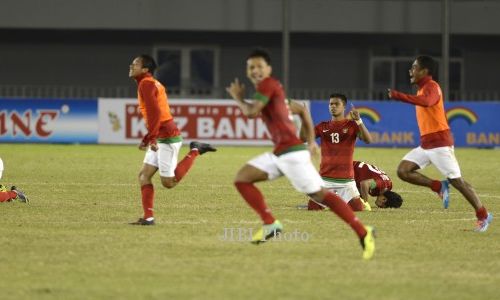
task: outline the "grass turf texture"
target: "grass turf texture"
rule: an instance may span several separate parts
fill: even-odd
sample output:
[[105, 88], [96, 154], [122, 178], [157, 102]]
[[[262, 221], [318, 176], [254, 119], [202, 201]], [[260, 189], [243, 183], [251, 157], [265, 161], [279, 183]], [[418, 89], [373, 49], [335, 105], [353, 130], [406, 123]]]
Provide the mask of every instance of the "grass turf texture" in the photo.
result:
[[[145, 227], [126, 225], [142, 215], [137, 176], [144, 154], [132, 146], [21, 145], [1, 144], [0, 155], [6, 164], [2, 184], [16, 185], [28, 194], [31, 205], [17, 203], [0, 203], [0, 299], [338, 299], [497, 299], [500, 279], [500, 178], [498, 171], [500, 152], [495, 150], [457, 149], [456, 153], [464, 176], [477, 190], [483, 202], [496, 217], [486, 233], [473, 233], [475, 218], [472, 208], [458, 192], [452, 189], [450, 209], [444, 210], [439, 199], [430, 190], [400, 182], [395, 173], [397, 165], [408, 149], [356, 149], [355, 158], [374, 163], [388, 173], [394, 181], [394, 189], [404, 197], [402, 209], [378, 209], [357, 214], [364, 222], [378, 228], [377, 250], [373, 261], [363, 261], [358, 240], [348, 226], [329, 211], [311, 212], [295, 210], [295, 205], [305, 202], [305, 197], [294, 190], [285, 178], [259, 185], [274, 213], [283, 223], [285, 232], [307, 233], [308, 240], [299, 239], [276, 241], [257, 246], [241, 241], [221, 241], [225, 228], [257, 229], [260, 220], [239, 196], [232, 184], [235, 172], [249, 159], [268, 148], [221, 147], [218, 152], [200, 156], [190, 172], [174, 190], [160, 188], [159, 179], [155, 176], [157, 225]], [[431, 166], [424, 173], [437, 178], [438, 172]], [[188, 150], [184, 145], [180, 157]]]

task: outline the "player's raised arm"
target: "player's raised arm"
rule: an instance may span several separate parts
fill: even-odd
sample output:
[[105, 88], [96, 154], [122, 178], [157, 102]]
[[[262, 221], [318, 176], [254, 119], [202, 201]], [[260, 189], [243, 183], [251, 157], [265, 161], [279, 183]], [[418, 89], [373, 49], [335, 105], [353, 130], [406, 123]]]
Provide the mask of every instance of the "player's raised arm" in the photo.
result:
[[238, 78], [234, 78], [236, 79], [225, 89], [230, 95], [236, 101], [242, 112], [246, 117], [253, 118], [257, 116], [266, 104], [260, 101], [255, 101], [247, 102], [244, 100], [245, 92], [245, 86], [239, 82]]
[[355, 121], [359, 128], [360, 129], [359, 138], [366, 143], [369, 144], [372, 142], [372, 138], [370, 133], [366, 126], [364, 124], [361, 118], [359, 113], [351, 103], [352, 110], [350, 111], [349, 115], [351, 119]]
[[304, 142], [311, 142], [315, 140], [314, 131], [312, 120], [308, 110], [307, 110], [306, 106], [297, 101], [291, 100], [289, 102], [289, 106], [291, 113], [299, 116], [301, 120], [301, 124], [300, 137]]
[[301, 140], [306, 141], [312, 154], [317, 154], [319, 148], [316, 142], [315, 138], [315, 134], [314, 127], [311, 116], [308, 110], [305, 105], [297, 101], [291, 100], [289, 102], [289, 106], [291, 113], [299, 116], [301, 120], [300, 136]]

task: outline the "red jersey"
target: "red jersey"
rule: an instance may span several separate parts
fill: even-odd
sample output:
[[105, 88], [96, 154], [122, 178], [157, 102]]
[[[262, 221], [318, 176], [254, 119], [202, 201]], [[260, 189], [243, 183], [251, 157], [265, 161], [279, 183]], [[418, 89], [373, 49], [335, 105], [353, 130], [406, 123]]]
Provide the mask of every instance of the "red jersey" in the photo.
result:
[[381, 170], [377, 167], [373, 165], [360, 161], [353, 161], [353, 163], [355, 178], [357, 188], [360, 190], [360, 182], [366, 180], [374, 180], [376, 184], [375, 188], [370, 187], [369, 192], [370, 196], [377, 196], [381, 194], [381, 191], [392, 190], [392, 182], [385, 172]]
[[261, 112], [263, 120], [270, 134], [275, 147], [274, 146], [273, 154], [278, 155], [293, 151], [306, 149], [302, 141], [297, 137], [295, 125], [285, 97], [284, 91], [279, 81], [271, 77], [267, 77], [258, 84], [254, 97], [257, 101], [261, 101], [266, 104]]
[[427, 149], [453, 145], [453, 138], [448, 124], [444, 107], [442, 92], [438, 83], [433, 80], [431, 76], [426, 76], [417, 83], [419, 88], [416, 96], [403, 93], [396, 91], [392, 91], [392, 98], [408, 103], [416, 105], [416, 115], [421, 137], [421, 144], [422, 148]]
[[140, 77], [136, 78], [138, 85], [138, 89], [137, 91], [140, 111], [145, 122], [148, 132], [143, 139], [143, 143], [148, 144], [152, 144], [158, 142], [169, 143], [181, 141], [181, 134], [174, 121], [170, 111], [165, 87], [150, 74], [148, 73]]
[[355, 121], [346, 119], [339, 121], [335, 121], [321, 122], [315, 126], [315, 135], [321, 139], [321, 153], [320, 176], [333, 179], [354, 179], [354, 174], [352, 162], [353, 160], [354, 147], [358, 133], [360, 132], [359, 128]]

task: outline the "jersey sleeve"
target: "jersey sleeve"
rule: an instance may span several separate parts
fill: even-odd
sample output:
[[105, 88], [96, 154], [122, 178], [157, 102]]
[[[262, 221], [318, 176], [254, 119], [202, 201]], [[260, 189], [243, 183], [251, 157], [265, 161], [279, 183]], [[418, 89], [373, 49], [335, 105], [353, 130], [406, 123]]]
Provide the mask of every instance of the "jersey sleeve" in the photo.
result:
[[144, 101], [146, 116], [145, 115], [147, 122], [146, 127], [148, 131], [146, 137], [148, 138], [144, 142], [152, 143], [156, 143], [156, 139], [159, 132], [160, 122], [159, 122], [161, 114], [159, 104], [157, 99], [158, 95], [158, 90], [153, 82], [146, 81], [141, 83], [139, 87], [139, 92], [141, 96]]
[[257, 87], [256, 93], [254, 94], [253, 99], [254, 99], [261, 102], [265, 104], [267, 104], [272, 97], [272, 96], [274, 92], [274, 87], [271, 80], [266, 79], [261, 82]]
[[422, 93], [419, 95], [412, 95], [406, 94], [395, 90], [391, 90], [392, 98], [404, 102], [420, 106], [429, 107], [435, 105], [440, 99], [438, 87], [434, 84], [426, 84], [422, 89]]

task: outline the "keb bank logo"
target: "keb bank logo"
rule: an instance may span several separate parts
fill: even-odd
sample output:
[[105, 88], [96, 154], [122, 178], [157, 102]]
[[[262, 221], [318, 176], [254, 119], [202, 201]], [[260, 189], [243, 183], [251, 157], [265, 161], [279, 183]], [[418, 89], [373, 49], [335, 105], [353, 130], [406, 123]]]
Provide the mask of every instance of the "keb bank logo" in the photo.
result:
[[446, 112], [446, 116], [450, 125], [453, 121], [458, 120], [463, 120], [469, 124], [470, 125], [472, 125], [476, 123], [479, 119], [477, 114], [472, 110], [468, 108], [459, 106], [447, 110]]
[[360, 107], [356, 107], [356, 109], [359, 113], [361, 118], [367, 119], [368, 120], [373, 124], [375, 124], [381, 121], [381, 118], [382, 120], [380, 113], [375, 109], [370, 107], [362, 106], [358, 106]]
[[[224, 228], [222, 234], [218, 236], [218, 240], [225, 242], [251, 242], [254, 235], [257, 231], [255, 231], [251, 228], [233, 227]], [[308, 242], [312, 235], [307, 232], [302, 232], [297, 229], [293, 231], [289, 232], [270, 232], [263, 235], [272, 235], [275, 236], [267, 241], [275, 242]], [[265, 242], [265, 239], [260, 240]]]

